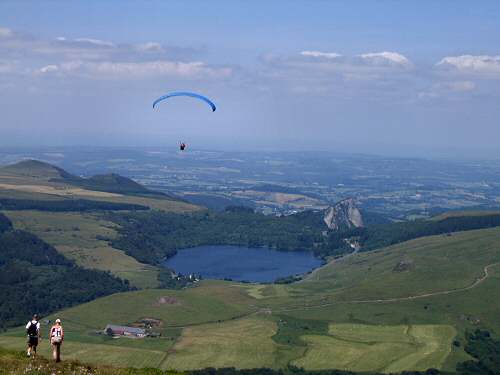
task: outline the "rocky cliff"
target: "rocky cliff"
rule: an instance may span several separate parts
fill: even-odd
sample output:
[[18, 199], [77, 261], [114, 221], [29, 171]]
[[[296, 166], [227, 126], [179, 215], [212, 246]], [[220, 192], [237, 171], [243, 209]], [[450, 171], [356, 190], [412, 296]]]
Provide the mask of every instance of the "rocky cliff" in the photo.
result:
[[360, 227], [364, 226], [363, 221], [362, 215], [359, 209], [357, 208], [355, 200], [351, 198], [349, 198], [339, 202], [333, 206], [330, 207], [325, 210], [324, 219], [323, 219], [329, 229], [333, 230], [337, 230], [348, 229], [355, 227]]

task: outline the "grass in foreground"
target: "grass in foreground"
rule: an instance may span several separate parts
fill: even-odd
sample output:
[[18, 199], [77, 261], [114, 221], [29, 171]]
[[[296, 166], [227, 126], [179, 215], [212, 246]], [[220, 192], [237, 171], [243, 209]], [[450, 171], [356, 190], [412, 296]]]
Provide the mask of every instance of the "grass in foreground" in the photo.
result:
[[161, 374], [176, 375], [181, 374], [174, 371], [162, 372], [156, 369], [142, 369], [120, 368], [101, 365], [87, 365], [77, 361], [64, 360], [60, 363], [55, 363], [44, 356], [38, 356], [35, 360], [26, 358], [25, 352], [13, 351], [0, 348], [0, 374], [11, 375], [24, 375], [28, 374], [39, 375], [69, 374], [76, 375], [87, 375], [91, 374], [96, 375], [156, 375]]

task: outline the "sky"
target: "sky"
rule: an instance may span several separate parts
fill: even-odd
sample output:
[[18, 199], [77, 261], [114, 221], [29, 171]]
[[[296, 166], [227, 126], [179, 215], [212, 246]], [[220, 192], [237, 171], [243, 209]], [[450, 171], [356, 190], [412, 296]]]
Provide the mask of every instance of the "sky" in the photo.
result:
[[[0, 146], [140, 146], [171, 147], [181, 140], [198, 149], [302, 151], [311, 150], [433, 157], [500, 158], [500, 1], [425, 0], [411, 1], [231, 0], [107, 1], [20, 1], [2, 0], [0, 4]], [[204, 103], [188, 98], [173, 98], [152, 109], [153, 100], [166, 93], [179, 90], [199, 92], [211, 98], [219, 107], [213, 114]]]

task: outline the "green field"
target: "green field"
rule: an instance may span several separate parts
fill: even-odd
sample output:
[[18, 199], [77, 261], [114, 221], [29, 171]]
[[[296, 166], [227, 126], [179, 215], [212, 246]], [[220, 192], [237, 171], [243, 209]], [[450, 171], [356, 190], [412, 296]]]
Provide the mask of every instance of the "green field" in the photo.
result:
[[301, 292], [305, 294], [316, 293], [320, 294], [326, 290], [329, 297], [334, 296], [336, 301], [370, 300], [400, 298], [465, 288], [470, 286], [484, 275], [484, 266], [500, 262], [500, 228], [493, 228], [455, 233], [451, 236], [440, 235], [420, 238], [376, 251], [357, 254], [340, 262], [332, 262], [314, 273], [303, 282], [294, 285], [290, 288], [296, 293]]
[[[187, 368], [202, 367], [201, 363], [209, 363], [211, 357], [203, 358], [205, 346], [192, 343], [195, 336], [205, 336], [205, 344], [220, 346], [222, 352], [216, 351], [219, 356], [218, 363], [228, 360], [234, 361], [243, 360], [249, 347], [242, 351], [235, 349], [236, 345], [243, 336], [267, 339], [272, 344], [270, 338], [274, 333], [272, 321], [255, 318], [244, 319], [253, 315], [257, 310], [243, 288], [231, 286], [222, 282], [205, 282], [199, 287], [182, 291], [160, 290], [146, 290], [112, 295], [63, 311], [47, 318], [53, 320], [58, 317], [63, 321], [66, 334], [65, 349], [68, 358], [95, 363], [135, 367], [154, 366]], [[156, 330], [162, 334], [161, 338], [133, 339], [113, 339], [97, 333], [102, 331], [107, 324], [133, 324], [145, 318], [154, 318], [160, 320], [162, 324]], [[0, 346], [12, 349], [22, 349], [25, 344], [23, 329], [17, 328], [0, 337]], [[225, 354], [224, 348], [233, 350], [233, 360]], [[42, 353], [48, 353], [48, 343], [41, 345]], [[260, 362], [247, 359], [245, 363], [254, 366]], [[233, 332], [233, 342], [229, 342], [228, 332]], [[162, 297], [169, 297], [167, 304], [161, 301]], [[190, 361], [185, 360], [198, 352]], [[241, 343], [242, 350], [247, 344]], [[49, 328], [42, 326], [42, 331]], [[195, 342], [202, 343], [201, 339]]]
[[255, 317], [226, 322], [223, 324], [215, 323], [187, 328], [183, 330], [182, 335], [166, 357], [161, 367], [165, 369], [171, 368], [180, 370], [184, 370], [211, 367], [232, 367], [241, 368], [276, 367], [277, 353], [277, 344], [270, 338], [276, 333], [276, 325], [271, 321]]
[[451, 350], [451, 342], [457, 332], [450, 326], [427, 325], [405, 326], [376, 326], [356, 324], [331, 324], [328, 336], [303, 336], [309, 347], [305, 356], [293, 362], [294, 365], [311, 370], [315, 370], [336, 368], [353, 371], [377, 371], [390, 373], [406, 370], [425, 370], [429, 368], [442, 368], [443, 364]]

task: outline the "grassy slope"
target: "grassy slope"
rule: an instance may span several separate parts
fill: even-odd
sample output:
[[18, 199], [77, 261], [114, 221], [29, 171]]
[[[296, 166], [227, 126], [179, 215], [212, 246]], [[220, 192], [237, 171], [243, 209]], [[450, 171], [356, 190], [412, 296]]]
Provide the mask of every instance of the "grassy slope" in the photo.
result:
[[336, 368], [354, 371], [362, 371], [399, 372], [405, 370], [425, 370], [429, 368], [441, 368], [451, 349], [451, 342], [455, 335], [455, 330], [452, 326], [429, 325], [405, 326], [379, 326], [355, 324], [334, 324], [330, 326], [329, 336], [322, 336], [312, 335], [304, 337], [310, 347], [305, 356], [294, 362], [297, 366], [312, 370]]
[[431, 220], [437, 221], [444, 220], [451, 217], [477, 216], [497, 215], [500, 214], [500, 210], [472, 210], [470, 211], [454, 211], [446, 212], [442, 214], [432, 217]]
[[165, 369], [173, 368], [183, 370], [210, 367], [233, 367], [240, 368], [277, 367], [276, 359], [277, 345], [271, 338], [276, 332], [276, 326], [274, 322], [256, 317], [251, 317], [228, 322], [224, 324], [210, 324], [186, 328], [178, 342], [173, 346], [171, 355], [167, 355], [161, 367]]
[[[138, 367], [145, 366], [161, 366], [167, 369], [170, 365], [184, 363], [184, 367], [199, 367], [198, 363], [206, 363], [207, 359], [203, 359], [204, 347], [184, 344], [205, 330], [213, 340], [212, 344], [217, 343], [226, 349], [234, 346], [242, 335], [253, 336], [254, 340], [267, 339], [274, 333], [271, 322], [250, 319], [247, 324], [243, 321], [245, 316], [250, 316], [257, 309], [251, 305], [252, 299], [246, 295], [244, 289], [230, 286], [222, 282], [205, 282], [199, 287], [182, 291], [160, 290], [147, 290], [114, 295], [66, 310], [48, 318], [53, 320], [56, 316], [62, 319], [66, 334], [66, 351], [68, 358], [77, 359], [86, 362]], [[95, 334], [96, 330], [101, 332], [108, 323], [119, 324], [130, 324], [145, 318], [153, 318], [162, 320], [162, 325], [159, 329], [162, 334], [162, 338], [141, 340], [125, 339], [111, 339], [105, 336]], [[0, 346], [12, 349], [21, 349], [25, 344], [22, 328], [11, 330], [0, 338]], [[226, 335], [228, 327], [234, 332], [234, 340], [231, 346], [225, 346], [220, 342]], [[235, 357], [231, 363], [246, 359], [248, 346], [245, 350], [232, 349]], [[166, 296], [175, 298], [175, 304], [158, 304], [160, 298]], [[225, 360], [224, 352], [221, 352], [218, 364]], [[218, 329], [222, 330], [216, 339], [212, 336]], [[48, 351], [48, 344], [42, 345], [41, 350]], [[190, 361], [184, 361], [190, 354], [195, 353]], [[181, 331], [186, 325], [190, 325], [190, 330]], [[227, 326], [218, 322], [224, 321], [232, 326]], [[250, 335], [247, 330], [254, 327]], [[256, 332], [263, 332], [260, 337]], [[258, 362], [253, 361], [251, 367]]]
[[[403, 297], [454, 289], [464, 288], [470, 285], [484, 274], [484, 266], [500, 261], [500, 228], [487, 229], [456, 233], [451, 236], [440, 235], [422, 238], [410, 241], [377, 251], [357, 254], [341, 262], [331, 263], [312, 275], [309, 279], [302, 283], [293, 286], [292, 289], [306, 293], [328, 290], [328, 294], [335, 294], [335, 300], [370, 300]], [[407, 264], [407, 270], [397, 272], [396, 267], [402, 262]]]
[[118, 277], [129, 280], [132, 285], [139, 287], [157, 287], [157, 271], [155, 267], [140, 263], [120, 250], [112, 248], [106, 241], [97, 239], [96, 237], [107, 238], [113, 238], [117, 235], [115, 229], [116, 225], [100, 218], [98, 214], [82, 213], [68, 213], [25, 211], [7, 211], [5, 213], [13, 223], [16, 229], [26, 230], [36, 235], [54, 247], [69, 259], [73, 259], [77, 264], [83, 267], [104, 270], [108, 270]]
[[[120, 368], [100, 365], [90, 367], [79, 362], [75, 361], [70, 361], [66, 357], [62, 362], [57, 364], [50, 360], [49, 352], [41, 355], [35, 360], [28, 360], [25, 356], [24, 352], [0, 349], [0, 374], [17, 375], [33, 374], [42, 375], [64, 374], [83, 375], [93, 374], [106, 375], [129, 375], [133, 374], [140, 375], [158, 375], [157, 371], [153, 369], [134, 370], [127, 368]], [[181, 374], [169, 370], [168, 375], [176, 375]]]

